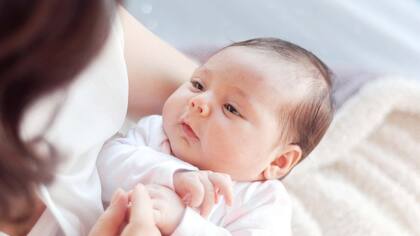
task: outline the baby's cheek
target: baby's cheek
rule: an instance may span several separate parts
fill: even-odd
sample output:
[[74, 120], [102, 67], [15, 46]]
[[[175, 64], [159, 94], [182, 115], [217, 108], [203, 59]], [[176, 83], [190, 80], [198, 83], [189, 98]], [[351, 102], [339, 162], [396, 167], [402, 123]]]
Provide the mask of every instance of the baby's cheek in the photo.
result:
[[217, 140], [219, 141], [212, 144], [214, 145], [209, 146], [208, 149], [207, 154], [214, 160], [216, 160], [223, 163], [223, 164], [227, 164], [232, 162], [236, 160], [238, 155], [237, 150], [234, 146], [234, 145], [226, 141], [222, 140]]

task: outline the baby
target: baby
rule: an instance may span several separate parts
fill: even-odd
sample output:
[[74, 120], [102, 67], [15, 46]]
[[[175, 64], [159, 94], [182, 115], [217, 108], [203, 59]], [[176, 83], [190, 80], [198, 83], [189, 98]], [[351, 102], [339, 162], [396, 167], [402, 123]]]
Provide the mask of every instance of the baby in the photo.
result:
[[[105, 144], [97, 163], [103, 186], [103, 201], [109, 201], [112, 194], [117, 188], [132, 189], [137, 183], [156, 184], [148, 187], [156, 212], [156, 223], [164, 235], [291, 235], [291, 202], [280, 180], [284, 177], [315, 148], [328, 128], [333, 116], [333, 108], [331, 96], [331, 74], [328, 68], [313, 54], [291, 43], [272, 38], [257, 38], [233, 44], [220, 50], [194, 72], [190, 80], [177, 89], [168, 99], [163, 108], [163, 116], [150, 116], [142, 119], [123, 137], [116, 138]], [[197, 214], [195, 206], [202, 211]]]

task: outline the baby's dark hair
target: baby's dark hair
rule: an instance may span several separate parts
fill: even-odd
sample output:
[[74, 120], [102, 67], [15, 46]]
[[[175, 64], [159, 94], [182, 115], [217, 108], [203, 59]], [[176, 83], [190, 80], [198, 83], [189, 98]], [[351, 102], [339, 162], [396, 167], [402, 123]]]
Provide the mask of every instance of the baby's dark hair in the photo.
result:
[[246, 47], [255, 49], [267, 55], [277, 57], [281, 60], [286, 61], [299, 66], [299, 69], [303, 68], [303, 72], [304, 76], [297, 76], [296, 79], [300, 82], [307, 83], [309, 87], [309, 91], [302, 100], [288, 106], [280, 108], [280, 121], [281, 126], [280, 133], [280, 140], [284, 141], [290, 144], [297, 144], [302, 150], [302, 160], [313, 150], [323, 137], [333, 118], [334, 108], [332, 96], [332, 79], [333, 75], [329, 68], [317, 57], [312, 53], [292, 43], [276, 38], [257, 38], [234, 43], [226, 47]]

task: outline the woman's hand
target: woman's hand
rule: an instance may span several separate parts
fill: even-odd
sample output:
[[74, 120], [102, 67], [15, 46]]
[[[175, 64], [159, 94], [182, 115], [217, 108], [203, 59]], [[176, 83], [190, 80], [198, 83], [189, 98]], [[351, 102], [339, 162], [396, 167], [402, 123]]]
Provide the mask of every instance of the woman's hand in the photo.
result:
[[[117, 190], [112, 199], [110, 205], [100, 217], [90, 232], [89, 236], [113, 236], [117, 235], [126, 236], [161, 236], [161, 233], [155, 224], [152, 203], [148, 192], [144, 186], [139, 184], [133, 190], [131, 194], [131, 211], [129, 215], [128, 212], [129, 194], [121, 190]], [[126, 220], [128, 217], [128, 223]]]

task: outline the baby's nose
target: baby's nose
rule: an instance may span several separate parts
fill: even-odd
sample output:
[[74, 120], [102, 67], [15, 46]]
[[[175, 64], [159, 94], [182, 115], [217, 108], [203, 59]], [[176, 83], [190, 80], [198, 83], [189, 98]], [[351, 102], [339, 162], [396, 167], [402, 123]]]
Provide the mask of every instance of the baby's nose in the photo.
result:
[[191, 99], [189, 105], [190, 109], [194, 112], [197, 112], [199, 115], [203, 116], [207, 116], [209, 114], [210, 110], [208, 104], [203, 101], [196, 99]]

